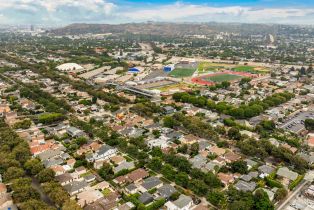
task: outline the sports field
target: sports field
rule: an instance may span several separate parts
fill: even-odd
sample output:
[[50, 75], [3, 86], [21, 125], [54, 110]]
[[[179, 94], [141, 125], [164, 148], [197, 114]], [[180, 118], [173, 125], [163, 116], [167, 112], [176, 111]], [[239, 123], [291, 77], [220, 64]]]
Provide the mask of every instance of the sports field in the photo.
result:
[[257, 76], [259, 75], [249, 73], [247, 72], [243, 72], [227, 71], [223, 71], [225, 72], [220, 72], [208, 74], [197, 77], [192, 78], [191, 81], [196, 84], [201, 85], [211, 86], [217, 84], [215, 83], [220, 83], [224, 81], [232, 81], [239, 80], [244, 77], [255, 78], [259, 77]]
[[225, 67], [226, 66], [217, 64], [206, 62], [201, 62], [198, 66], [198, 70], [200, 73], [211, 72], [217, 72], [217, 71], [225, 69]]
[[258, 73], [265, 73], [269, 72], [269, 69], [263, 67], [247, 66], [237, 66], [231, 70], [234, 70], [232, 71], [243, 72]]
[[255, 72], [255, 68], [252, 66], [238, 66], [232, 69], [235, 71], [242, 72]]
[[238, 72], [260, 73], [262, 73], [260, 74], [267, 73], [271, 70], [269, 68], [260, 66], [256, 66], [242, 65], [226, 63], [214, 63], [203, 61], [205, 62], [200, 62], [198, 66], [198, 72], [202, 74], [202, 73], [213, 72], [217, 72], [226, 70], [230, 70]]
[[196, 70], [197, 69], [189, 68], [177, 68], [175, 69], [169, 73], [169, 75], [174, 77], [176, 78], [191, 77], [194, 73]]
[[243, 76], [231, 74], [219, 74], [217, 75], [209, 76], [203, 79], [217, 83], [220, 83], [224, 81], [232, 81], [237, 80], [243, 77]]

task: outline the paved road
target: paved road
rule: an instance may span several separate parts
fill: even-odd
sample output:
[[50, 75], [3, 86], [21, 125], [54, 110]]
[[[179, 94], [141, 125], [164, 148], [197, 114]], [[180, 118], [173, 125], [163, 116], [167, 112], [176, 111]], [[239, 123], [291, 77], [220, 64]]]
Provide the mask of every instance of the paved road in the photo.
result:
[[284, 209], [285, 206], [296, 196], [305, 185], [309, 183], [308, 181], [304, 181], [289, 195], [288, 195], [287, 199], [276, 208], [278, 210]]
[[32, 177], [32, 181], [31, 185], [40, 195], [41, 200], [45, 202], [48, 205], [54, 207], [56, 207], [54, 202], [45, 194], [38, 180], [34, 177]]

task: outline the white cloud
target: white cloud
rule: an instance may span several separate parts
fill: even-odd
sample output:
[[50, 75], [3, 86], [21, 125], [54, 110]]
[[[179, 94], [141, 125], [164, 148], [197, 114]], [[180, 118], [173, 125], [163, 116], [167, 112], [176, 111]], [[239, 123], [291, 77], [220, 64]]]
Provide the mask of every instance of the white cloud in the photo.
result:
[[126, 17], [131, 20], [136, 21], [152, 20], [157, 21], [179, 21], [181, 20], [186, 21], [190, 20], [191, 21], [199, 20], [200, 21], [209, 21], [213, 20], [218, 21], [239, 21], [244, 20], [248, 22], [261, 22], [276, 21], [276, 19], [280, 19], [296, 17], [304, 17], [310, 15], [314, 13], [314, 8], [306, 9], [273, 8], [258, 8], [237, 6], [219, 7], [212, 7], [204, 5], [186, 4], [178, 3], [174, 3], [176, 4], [166, 5], [158, 7], [146, 9], [139, 9], [134, 11], [122, 13], [121, 15]]
[[[124, 5], [112, 3], [113, 2], [120, 2], [115, 0], [0, 0], [0, 13], [5, 15], [12, 23], [28, 23], [32, 22], [39, 23], [57, 23], [88, 22], [95, 22], [99, 23], [104, 22], [110, 23], [133, 22], [139, 22], [151, 20], [156, 21], [195, 21], [240, 22], [263, 22], [286, 23], [314, 23], [314, 8], [312, 7], [302, 9], [298, 8], [266, 8], [268, 7], [259, 8], [239, 6], [231, 6], [217, 7], [207, 5], [195, 4], [176, 3], [159, 6], [152, 4], [140, 4]], [[0, 19], [0, 24], [5, 22]]]
[[42, 6], [48, 10], [48, 11], [53, 12], [57, 9], [61, 7], [66, 6], [81, 8], [94, 12], [98, 12], [102, 13], [109, 14], [111, 13], [115, 6], [115, 4], [102, 0], [56, 0], [52, 1], [40, 0], [33, 0], [38, 4]]
[[54, 12], [58, 9], [62, 9], [62, 7], [74, 7], [85, 10], [95, 12], [107, 14], [110, 14], [112, 11], [116, 6], [116, 5], [112, 3], [105, 0], [11, 0], [3, 1], [5, 0], [0, 0], [0, 9], [22, 9], [34, 11], [36, 10], [43, 9], [47, 10], [49, 12]]

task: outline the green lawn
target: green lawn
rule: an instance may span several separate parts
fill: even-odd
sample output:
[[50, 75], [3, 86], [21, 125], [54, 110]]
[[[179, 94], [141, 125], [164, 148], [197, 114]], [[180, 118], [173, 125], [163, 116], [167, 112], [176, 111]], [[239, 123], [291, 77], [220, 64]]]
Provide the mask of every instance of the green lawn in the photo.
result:
[[256, 68], [252, 66], [238, 66], [232, 69], [235, 71], [249, 72], [253, 73], [258, 72], [254, 69]]
[[219, 75], [214, 75], [207, 78], [206, 79], [206, 80], [219, 83], [225, 81], [229, 81], [236, 80], [242, 78], [242, 76], [229, 74], [223, 74]]
[[196, 70], [197, 69], [189, 68], [177, 68], [175, 69], [169, 73], [169, 75], [177, 78], [188, 77], [192, 76], [193, 74]]
[[205, 62], [201, 62], [198, 67], [198, 71], [202, 73], [203, 72], [209, 72], [207, 71], [213, 72], [217, 72], [217, 71], [225, 69], [226, 67], [222, 65], [216, 65], [212, 63]]
[[109, 189], [104, 189], [102, 192], [104, 196], [107, 196], [112, 193], [111, 192]]

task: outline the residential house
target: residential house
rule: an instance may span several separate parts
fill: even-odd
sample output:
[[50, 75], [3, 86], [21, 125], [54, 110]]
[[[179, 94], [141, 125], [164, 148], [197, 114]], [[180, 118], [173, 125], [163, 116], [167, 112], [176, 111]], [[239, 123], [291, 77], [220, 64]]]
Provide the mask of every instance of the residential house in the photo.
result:
[[69, 184], [74, 181], [74, 180], [73, 176], [69, 173], [63, 173], [65, 174], [58, 175], [55, 177], [58, 182], [63, 186]]
[[87, 173], [87, 171], [85, 167], [83, 166], [79, 166], [81, 167], [76, 168], [75, 171], [78, 175], [81, 175]]
[[240, 180], [235, 184], [235, 188], [240, 191], [249, 192], [247, 191], [251, 192], [255, 190], [254, 189], [256, 188], [256, 183], [254, 182], [248, 182], [241, 180]]
[[178, 191], [173, 187], [173, 186], [169, 184], [166, 184], [162, 186], [157, 189], [157, 193], [159, 196], [164, 198], [168, 200], [171, 196], [174, 193]]
[[70, 136], [74, 138], [79, 137], [86, 136], [85, 132], [84, 132], [81, 130], [77, 128], [74, 127], [70, 127], [66, 129], [66, 131]]
[[231, 163], [237, 161], [241, 159], [241, 156], [237, 154], [232, 152], [227, 152], [229, 153], [224, 154], [224, 159], [225, 159], [227, 163]]
[[221, 181], [221, 182], [227, 186], [232, 183], [234, 182], [234, 178], [232, 174], [220, 173], [216, 174], [218, 175], [218, 177]]
[[82, 181], [74, 181], [68, 184], [64, 185], [64, 189], [68, 192], [70, 196], [72, 196], [78, 193], [83, 191], [88, 187], [88, 183], [84, 180]]
[[93, 174], [89, 174], [91, 175], [84, 176], [84, 180], [89, 183], [95, 181], [96, 180], [96, 176]]
[[258, 165], [258, 163], [250, 159], [246, 159], [245, 161], [247, 165], [248, 169], [249, 170], [254, 167]]
[[195, 156], [189, 160], [189, 161], [195, 169], [196, 168], [200, 169], [202, 168], [206, 165], [207, 161], [207, 158], [204, 157], [200, 155], [197, 155]]
[[176, 112], [176, 109], [174, 107], [170, 106], [165, 106], [164, 109], [164, 113], [167, 114], [172, 114]]
[[162, 186], [163, 184], [163, 183], [159, 178], [155, 177], [150, 177], [146, 179], [145, 179], [141, 185], [139, 189], [141, 192], [145, 192], [150, 190], [154, 188], [158, 188]]
[[212, 161], [211, 161], [207, 163], [206, 164], [206, 165], [201, 169], [206, 171], [216, 172], [216, 169], [217, 171], [220, 167], [220, 166], [219, 164]]
[[298, 173], [292, 171], [286, 167], [283, 167], [279, 168], [276, 174], [278, 176], [282, 178], [283, 178], [285, 183], [289, 184], [289, 182], [296, 180], [298, 176]]
[[198, 142], [199, 138], [200, 137], [197, 137], [191, 134], [186, 135], [184, 136], [179, 139], [182, 144], [186, 144], [190, 145], [194, 143]]
[[314, 147], [314, 136], [309, 136], [309, 138], [307, 140], [307, 145], [312, 148]]
[[55, 166], [50, 167], [55, 173], [56, 176], [63, 174], [67, 171], [63, 166], [59, 165], [55, 165]]
[[217, 155], [217, 156], [221, 156], [227, 151], [223, 148], [220, 148], [216, 146], [214, 146], [210, 148], [209, 151], [210, 152]]
[[260, 175], [258, 175], [262, 178], [269, 176], [269, 175], [275, 171], [276, 170], [272, 167], [267, 165], [263, 165], [259, 167], [258, 168], [259, 173], [260, 171]]
[[86, 156], [86, 159], [90, 162], [92, 162], [96, 160], [100, 160], [101, 159], [106, 160], [116, 155], [117, 151], [117, 149], [108, 145], [104, 144], [99, 149], [99, 150], [92, 154], [88, 156]]
[[79, 206], [84, 207], [84, 206], [92, 203], [104, 197], [104, 196], [100, 191], [92, 189], [90, 189], [85, 191], [84, 191], [77, 194], [76, 196], [77, 202]]
[[3, 116], [7, 113], [11, 111], [9, 105], [10, 104], [0, 104], [0, 116]]
[[162, 149], [165, 149], [169, 147], [168, 140], [168, 138], [164, 136], [160, 136], [159, 138], [155, 139], [154, 139], [147, 141], [147, 145], [151, 148], [156, 147], [158, 147]]
[[210, 141], [205, 140], [201, 140], [198, 142], [199, 146], [199, 151], [204, 151], [210, 149], [211, 145], [212, 146], [209, 142]]
[[43, 163], [46, 168], [49, 168], [53, 166], [60, 165], [64, 162], [62, 158], [59, 156], [55, 157], [52, 157], [54, 158], [44, 160]]
[[140, 202], [144, 204], [145, 205], [146, 205], [152, 202], [154, 199], [153, 195], [149, 194], [151, 193], [145, 192], [142, 194], [141, 194], [139, 198], [138, 198]]
[[77, 161], [73, 158], [68, 160], [67, 161], [67, 165], [72, 169], [73, 169], [76, 162]]
[[129, 202], [126, 203], [121, 205], [113, 209], [114, 210], [130, 210], [134, 208], [135, 206], [133, 203]]
[[125, 187], [125, 191], [129, 194], [133, 194], [138, 192], [138, 188], [135, 184], [131, 183], [133, 184], [129, 184], [129, 185]]
[[16, 205], [13, 204], [13, 200], [10, 193], [5, 193], [1, 195], [0, 196], [0, 209], [7, 210], [17, 210], [17, 209]]
[[145, 169], [139, 168], [123, 176], [120, 176], [116, 178], [113, 180], [115, 183], [122, 184], [127, 182], [132, 183], [137, 183], [144, 179], [145, 178], [149, 176], [149, 174]]
[[115, 174], [121, 171], [127, 169], [125, 170], [129, 170], [135, 168], [135, 166], [134, 162], [124, 162], [122, 163], [113, 169], [113, 171]]
[[181, 194], [179, 198], [176, 200], [172, 202], [173, 201], [168, 201], [165, 205], [167, 209], [168, 210], [188, 210], [192, 209], [193, 203], [193, 202], [192, 198], [183, 194]]
[[117, 165], [119, 165], [124, 162], [126, 162], [126, 160], [123, 156], [117, 155], [112, 157], [111, 156], [110, 161]]
[[115, 192], [111, 192], [110, 194], [105, 197], [99, 199], [91, 204], [88, 205], [84, 207], [84, 210], [95, 210], [112, 209], [117, 206], [117, 202], [119, 197], [119, 194]]
[[308, 162], [308, 164], [312, 165], [314, 162], [314, 153], [312, 152], [309, 154], [303, 153], [299, 153], [300, 158], [301, 157]]
[[101, 182], [97, 184], [92, 187], [93, 189], [103, 191], [105, 189], [110, 189], [110, 184], [108, 182], [104, 181]]
[[0, 196], [1, 196], [7, 192], [7, 188], [5, 184], [1, 183], [0, 184]]

